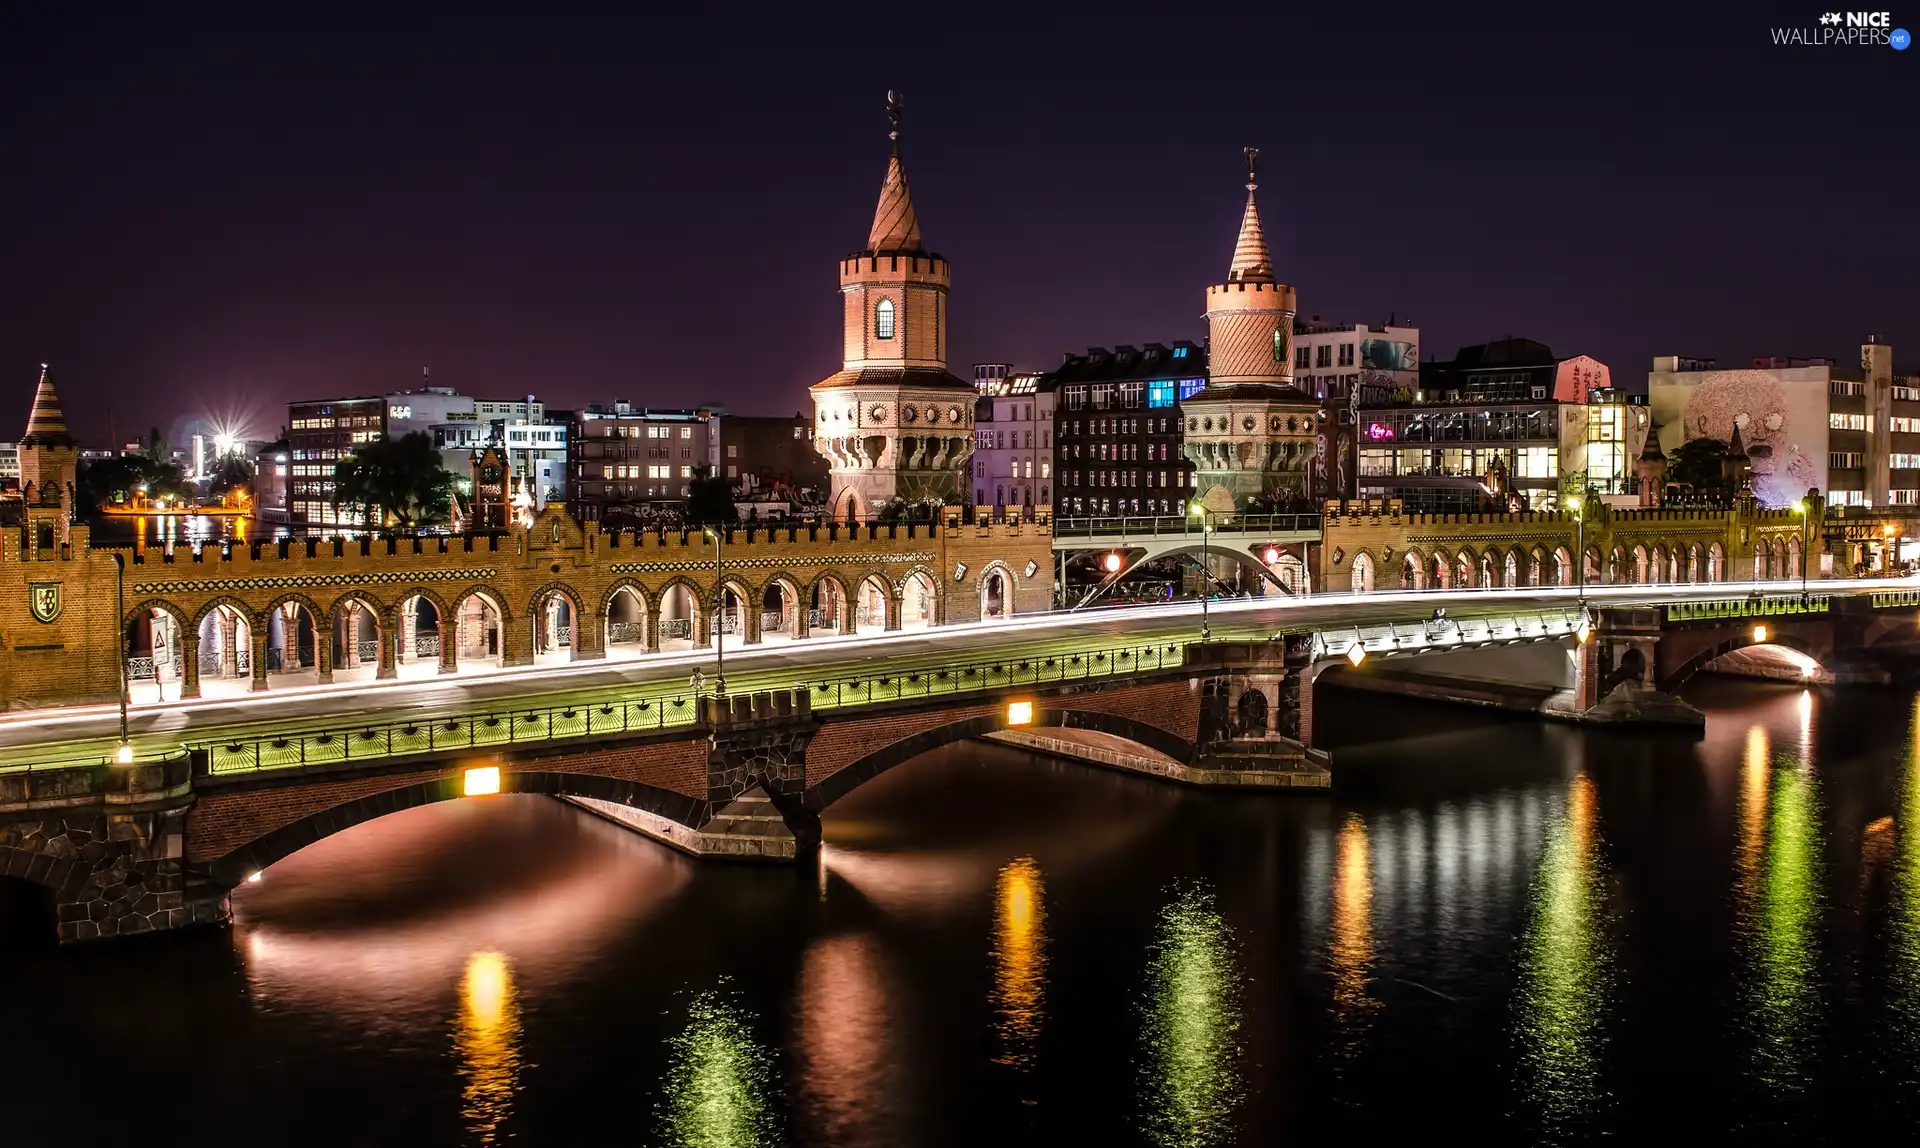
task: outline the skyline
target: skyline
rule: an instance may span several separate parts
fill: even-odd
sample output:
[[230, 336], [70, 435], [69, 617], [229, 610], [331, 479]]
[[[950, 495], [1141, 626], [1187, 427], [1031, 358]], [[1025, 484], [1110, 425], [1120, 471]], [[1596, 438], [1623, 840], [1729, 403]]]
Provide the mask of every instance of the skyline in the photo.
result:
[[[791, 414], [838, 361], [834, 261], [862, 246], [886, 164], [885, 90], [908, 97], [904, 150], [929, 246], [955, 265], [953, 369], [988, 360], [1045, 370], [1089, 346], [1203, 337], [1203, 289], [1225, 272], [1244, 195], [1240, 147], [1262, 148], [1262, 205], [1279, 278], [1299, 288], [1301, 316], [1378, 324], [1392, 312], [1419, 325], [1426, 357], [1510, 333], [1599, 358], [1637, 387], [1655, 355], [1846, 357], [1868, 332], [1894, 345], [1900, 370], [1920, 359], [1919, 290], [1899, 274], [1898, 193], [1920, 164], [1890, 146], [1906, 53], [1771, 47], [1765, 25], [1811, 17], [1780, 5], [1749, 29], [1669, 14], [1651, 41], [1629, 17], [1599, 28], [1551, 14], [1521, 27], [1463, 25], [1419, 11], [1373, 25], [1319, 14], [1249, 17], [1240, 35], [1158, 45], [1149, 26], [1081, 26], [1062, 16], [924, 30], [898, 21], [899, 42], [940, 46], [842, 67], [860, 24], [828, 19], [747, 39], [635, 21], [599, 29], [462, 26], [401, 18], [377, 46], [347, 28], [279, 30], [167, 18], [10, 13], [15, 45], [5, 135], [33, 178], [10, 182], [5, 264], [26, 269], [0, 286], [0, 377], [24, 412], [41, 361], [50, 361], [79, 435], [104, 442], [109, 409], [122, 441], [206, 410], [251, 407], [254, 434], [272, 434], [289, 399], [385, 393], [432, 380], [479, 396], [534, 393], [558, 408], [623, 397], [647, 406], [719, 402], [742, 414]], [[1358, 91], [1339, 55], [1311, 49], [1361, 44], [1375, 70]], [[670, 35], [689, 47], [631, 66], [631, 52]], [[695, 44], [727, 46], [734, 83]], [[1636, 81], [1665, 67], [1677, 81], [1672, 95]]]

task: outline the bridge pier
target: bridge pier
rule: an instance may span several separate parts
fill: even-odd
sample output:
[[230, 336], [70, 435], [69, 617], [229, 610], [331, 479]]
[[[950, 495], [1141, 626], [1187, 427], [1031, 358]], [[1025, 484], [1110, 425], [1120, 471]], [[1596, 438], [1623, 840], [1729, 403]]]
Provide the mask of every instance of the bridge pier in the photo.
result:
[[181, 637], [183, 658], [181, 700], [198, 699], [201, 695], [199, 659], [199, 640], [197, 632], [190, 628], [184, 628]]
[[251, 649], [250, 659], [251, 679], [249, 688], [253, 692], [264, 692], [268, 689], [267, 672], [267, 651], [268, 627], [264, 614], [249, 633]]
[[[317, 628], [315, 638], [315, 657], [318, 683], [323, 684], [331, 684], [334, 680], [335, 651], [333, 641], [332, 626], [322, 626]], [[347, 665], [351, 666], [353, 655], [352, 648], [354, 644], [350, 637]], [[357, 632], [349, 623], [349, 635]]]

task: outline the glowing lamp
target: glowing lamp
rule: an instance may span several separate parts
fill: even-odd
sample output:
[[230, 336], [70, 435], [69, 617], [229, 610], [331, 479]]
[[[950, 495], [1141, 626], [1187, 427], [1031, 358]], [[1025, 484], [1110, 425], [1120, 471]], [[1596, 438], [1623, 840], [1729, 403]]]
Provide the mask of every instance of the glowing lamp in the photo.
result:
[[1106, 571], [1110, 574], [1118, 573], [1121, 567], [1122, 561], [1120, 556], [1116, 553], [1110, 553], [1104, 558], [1103, 565]]
[[1366, 658], [1367, 654], [1362, 644], [1356, 642], [1348, 647], [1345, 655], [1350, 664], [1356, 667], [1360, 666]]
[[1752, 629], [1752, 638], [1755, 643], [1763, 643], [1767, 641], [1769, 633], [1768, 628], [1765, 624], [1755, 624]]
[[1268, 546], [1263, 553], [1263, 560], [1268, 565], [1272, 565], [1278, 562], [1280, 554], [1276, 547]]
[[249, 883], [257, 883], [261, 881], [263, 872], [255, 871], [246, 878]]
[[1583, 617], [1576, 629], [1576, 636], [1579, 643], [1583, 644], [1588, 641], [1591, 634], [1591, 627], [1587, 619]]
[[500, 791], [500, 768], [496, 766], [486, 766], [466, 769], [463, 776], [463, 796], [497, 795]]
[[133, 760], [133, 747], [129, 744], [122, 744], [117, 749], [115, 753], [115, 761], [121, 764], [130, 764]]
[[1029, 725], [1033, 723], [1033, 701], [1015, 701], [1009, 703], [1007, 709], [1007, 724], [1012, 726]]

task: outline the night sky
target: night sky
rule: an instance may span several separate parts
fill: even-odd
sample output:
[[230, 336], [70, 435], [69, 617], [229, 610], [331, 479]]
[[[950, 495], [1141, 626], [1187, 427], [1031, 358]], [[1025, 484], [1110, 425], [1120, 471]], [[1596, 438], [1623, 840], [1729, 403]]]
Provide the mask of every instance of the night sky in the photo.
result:
[[[1904, 370], [1920, 363], [1920, 289], [1913, 244], [1920, 50], [1774, 47], [1768, 27], [1814, 25], [1820, 5], [1713, 6], [1726, 20], [1664, 7], [1581, 16], [1536, 4], [1521, 21], [1437, 3], [1364, 20], [1341, 4], [1294, 12], [1267, 4], [1163, 6], [1141, 21], [1112, 5], [1052, 16], [954, 5], [922, 23], [903, 5], [801, 6], [769, 19], [736, 5], [613, 24], [521, 5], [500, 22], [454, 7], [428, 18], [335, 6], [183, 14], [183, 4], [107, 16], [67, 4], [12, 4], [0, 16], [0, 437], [25, 421], [38, 362], [50, 359], [72, 423], [92, 443], [197, 416], [249, 410], [255, 434], [279, 428], [287, 399], [382, 393], [432, 381], [483, 396], [534, 394], [559, 407], [618, 397], [663, 407], [722, 401], [739, 413], [787, 413], [807, 407], [806, 387], [839, 366], [835, 259], [862, 246], [885, 167], [885, 90], [907, 95], [906, 160], [928, 245], [954, 261], [954, 370], [984, 359], [1042, 368], [1090, 345], [1203, 337], [1203, 288], [1225, 275], [1243, 197], [1240, 147], [1263, 148], [1262, 208], [1280, 277], [1298, 287], [1303, 314], [1377, 323], [1394, 311], [1420, 325], [1427, 355], [1510, 332], [1599, 357], [1638, 386], [1654, 354], [1851, 356], [1868, 331], [1892, 342]], [[1920, 8], [1893, 21], [1920, 30]]]

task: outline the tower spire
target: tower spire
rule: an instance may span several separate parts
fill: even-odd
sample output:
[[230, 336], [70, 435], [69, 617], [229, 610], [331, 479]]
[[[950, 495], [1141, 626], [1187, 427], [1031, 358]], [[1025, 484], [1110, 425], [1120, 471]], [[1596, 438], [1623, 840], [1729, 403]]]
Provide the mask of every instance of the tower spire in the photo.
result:
[[28, 425], [20, 445], [72, 445], [73, 439], [66, 424], [58, 397], [50, 380], [48, 364], [43, 362]]
[[1248, 147], [1243, 149], [1247, 167], [1247, 185], [1248, 197], [1228, 278], [1228, 282], [1275, 283], [1275, 276], [1269, 251], [1262, 228], [1256, 203], [1258, 148]]
[[888, 91], [887, 112], [890, 123], [891, 154], [868, 242], [868, 251], [917, 251], [922, 249], [922, 241], [904, 170], [900, 148], [901, 125], [905, 115], [904, 100], [897, 92]]

